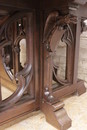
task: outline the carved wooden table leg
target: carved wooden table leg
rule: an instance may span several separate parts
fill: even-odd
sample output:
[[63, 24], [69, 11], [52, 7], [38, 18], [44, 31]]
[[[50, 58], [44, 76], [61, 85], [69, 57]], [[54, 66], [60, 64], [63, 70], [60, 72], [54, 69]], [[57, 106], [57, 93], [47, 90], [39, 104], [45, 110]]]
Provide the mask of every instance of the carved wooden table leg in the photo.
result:
[[[64, 107], [64, 103], [59, 100], [60, 99], [56, 97], [56, 94], [53, 94], [52, 84], [53, 74], [54, 72], [55, 79], [54, 77], [55, 81], [56, 81], [63, 85], [66, 84], [67, 86], [68, 82], [64, 81], [63, 81], [59, 78], [57, 78], [54, 67], [53, 62], [53, 58], [51, 57], [53, 57], [56, 45], [58, 43], [65, 32], [65, 31], [62, 25], [61, 24], [62, 19], [58, 21], [58, 19], [59, 15], [57, 11], [50, 13], [49, 16], [47, 18], [44, 29], [44, 36], [43, 40], [44, 48], [44, 78], [43, 95], [43, 97], [41, 105], [41, 109], [44, 113], [46, 116], [46, 120], [55, 127], [61, 130], [65, 130], [69, 128], [71, 125], [71, 120], [68, 116], [64, 108], [62, 107]], [[54, 34], [55, 39], [54, 37], [53, 42], [54, 43], [51, 43], [51, 39]], [[56, 35], [57, 33], [57, 37], [55, 37]], [[63, 24], [65, 24], [64, 22]]]
[[77, 22], [76, 31], [76, 37], [75, 41], [76, 39], [75, 46], [75, 51], [74, 64], [74, 70], [73, 83], [74, 84], [78, 82], [77, 86], [77, 90], [79, 96], [80, 95], [86, 92], [86, 87], [85, 89], [84, 81], [80, 81], [82, 82], [78, 81], [78, 68], [79, 56], [80, 42], [81, 28], [81, 18], [78, 17], [77, 20], [78, 18]]
[[[36, 18], [34, 22], [34, 19], [35, 13], [31, 12], [16, 12], [12, 15], [9, 14], [9, 17], [3, 22], [1, 27], [0, 30], [0, 37], [1, 35], [0, 42], [0, 68], [0, 79], [2, 75], [2, 79], [4, 77], [7, 82], [7, 86], [9, 86], [9, 83], [15, 84], [16, 88], [12, 95], [5, 99], [0, 102], [0, 125], [1, 125], [9, 121], [14, 119], [14, 118], [22, 115], [30, 111], [33, 111], [39, 108], [39, 103], [38, 92], [39, 94], [38, 76], [36, 75], [40, 75], [38, 73], [38, 53], [36, 50], [36, 46], [34, 46], [33, 36], [36, 31], [35, 25], [36, 21]], [[24, 46], [26, 43], [26, 56], [24, 60], [24, 62], [26, 58], [26, 61], [22, 67], [22, 65], [20, 61], [20, 52], [21, 50], [20, 45], [20, 41], [22, 40]], [[37, 40], [37, 46], [39, 45], [38, 38]], [[34, 62], [35, 64], [35, 65], [33, 64]], [[23, 41], [25, 40], [26, 42]], [[1, 90], [1, 85], [0, 88]], [[0, 95], [1, 97], [1, 92]]]
[[48, 103], [50, 102], [43, 101], [41, 106], [41, 110], [43, 111], [46, 116], [46, 121], [51, 124], [55, 127], [60, 130], [67, 130], [71, 125], [71, 120], [68, 116], [64, 108], [62, 107], [64, 107], [64, 103], [59, 101], [55, 103]]
[[[64, 106], [63, 102], [60, 102], [60, 99], [65, 96], [75, 92], [78, 92], [79, 95], [84, 94], [82, 93], [86, 92], [86, 89], [82, 80], [78, 80], [77, 74], [78, 72], [78, 66], [79, 50], [80, 42], [81, 27], [81, 23], [80, 19], [77, 18], [79, 17], [74, 17], [74, 15], [69, 16], [71, 15], [60, 16], [57, 10], [52, 12], [48, 14], [47, 18], [45, 22], [44, 31], [43, 41], [44, 47], [43, 61], [44, 67], [43, 66], [44, 71], [43, 76], [43, 94], [41, 106], [41, 110], [45, 113], [46, 117], [46, 120], [50, 123], [55, 127], [61, 130], [67, 130], [71, 125], [71, 120], [68, 116], [66, 112], [63, 107], [65, 107]], [[66, 71], [66, 75], [64, 80], [59, 77], [57, 73], [58, 69], [58, 65], [57, 65], [53, 62], [53, 58], [55, 54], [57, 44], [59, 44], [60, 40], [61, 40], [66, 43], [67, 47], [66, 63], [67, 68]], [[54, 89], [53, 83], [51, 82], [55, 81], [55, 84], [56, 88]]]
[[[17, 88], [15, 92], [5, 100], [2, 100], [1, 87], [0, 88], [0, 125], [28, 112], [40, 109], [43, 111], [46, 116], [46, 120], [55, 127], [60, 130], [67, 130], [71, 125], [71, 120], [68, 116], [64, 108], [64, 103], [60, 101], [62, 97], [69, 95], [77, 91], [79, 95], [83, 94], [86, 90], [85, 86], [83, 81], [77, 78], [78, 70], [79, 46], [80, 35], [83, 30], [83, 23], [86, 18], [87, 20], [87, 3], [86, 5], [87, 0], [72, 0], [74, 1], [67, 0], [65, 3], [65, 0], [56, 0], [52, 1], [48, 0], [44, 1], [45, 0], [20, 0], [16, 2], [13, 0], [0, 0], [0, 51], [1, 58], [0, 56], [1, 63], [0, 61], [1, 66], [0, 75], [3, 78], [9, 79], [9, 84], [11, 82], [13, 88], [13, 82]], [[65, 77], [62, 79], [58, 72], [59, 70], [59, 62], [57, 65], [54, 61], [54, 57], [56, 54], [56, 48], [61, 43], [65, 43], [66, 49], [66, 61], [65, 73]], [[26, 42], [26, 61], [22, 67], [20, 60], [20, 51], [21, 53], [20, 41], [24, 39]], [[5, 83], [7, 84], [8, 80]], [[86, 27], [87, 29], [87, 24]]]

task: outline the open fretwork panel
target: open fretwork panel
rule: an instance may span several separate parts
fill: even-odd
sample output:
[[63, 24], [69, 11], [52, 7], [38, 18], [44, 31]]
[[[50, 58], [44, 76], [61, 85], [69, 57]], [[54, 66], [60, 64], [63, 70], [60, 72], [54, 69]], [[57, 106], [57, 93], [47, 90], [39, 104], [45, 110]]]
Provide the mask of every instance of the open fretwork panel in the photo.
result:
[[[38, 19], [38, 17], [34, 9], [29, 9], [26, 3], [24, 5], [24, 1], [10, 1], [0, 1], [0, 79], [1, 83], [0, 90], [1, 88], [0, 95], [0, 124], [6, 123], [7, 122], [21, 115], [30, 111], [33, 111], [39, 108], [39, 83], [38, 76], [39, 78], [38, 69], [39, 65], [38, 64], [39, 51], [37, 51], [38, 46], [39, 48], [39, 43], [38, 41], [39, 37], [37, 32], [38, 26], [36, 27], [37, 22], [36, 15]], [[3, 100], [2, 97], [3, 93], [2, 92], [2, 86], [5, 87], [10, 88], [8, 89], [12, 90], [12, 94]]]
[[[48, 5], [49, 1], [47, 1], [47, 4], [44, 11], [43, 20], [43, 40], [42, 51], [43, 49], [42, 56], [42, 69], [44, 70], [42, 74], [43, 75], [42, 79], [43, 85], [42, 83], [43, 89], [43, 93], [42, 110], [45, 113], [47, 121], [57, 128], [64, 130], [68, 129], [71, 125], [71, 121], [63, 107], [64, 107], [64, 103], [62, 101], [61, 103], [61, 98], [68, 95], [77, 92], [79, 96], [80, 95], [87, 91], [84, 85], [84, 81], [80, 79], [78, 79], [78, 61], [79, 57], [80, 37], [81, 34], [86, 28], [85, 20], [87, 19], [86, 11], [87, 13], [87, 6], [86, 1], [67, 1], [63, 5], [63, 1], [56, 1]], [[42, 8], [43, 6], [43, 9], [45, 4], [43, 0], [43, 3]]]
[[[13, 94], [7, 98], [3, 100], [2, 97], [2, 90], [0, 93], [0, 124], [2, 124], [27, 113], [34, 110], [41, 109], [44, 113], [48, 122], [58, 129], [63, 130], [68, 129], [71, 125], [71, 120], [64, 109], [64, 104], [61, 100], [61, 98], [76, 92], [80, 95], [87, 91], [84, 85], [84, 81], [77, 78], [78, 68], [79, 51], [80, 41], [80, 36], [83, 31], [87, 28], [87, 26], [84, 21], [87, 19], [87, 5], [86, 0], [65, 0], [56, 0], [52, 1], [48, 0], [47, 1], [41, 0], [43, 1], [35, 0], [3, 0], [5, 1], [0, 0], [0, 79], [1, 85], [0, 90], [1, 90], [2, 86], [3, 85], [10, 89], [14, 90]], [[63, 65], [61, 66], [62, 61]]]

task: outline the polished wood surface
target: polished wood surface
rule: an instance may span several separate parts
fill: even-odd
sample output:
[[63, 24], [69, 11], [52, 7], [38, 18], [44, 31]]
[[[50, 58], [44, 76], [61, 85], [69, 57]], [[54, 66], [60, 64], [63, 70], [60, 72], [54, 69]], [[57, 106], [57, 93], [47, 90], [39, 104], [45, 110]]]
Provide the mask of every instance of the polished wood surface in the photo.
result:
[[[61, 98], [76, 92], [80, 95], [84, 93], [86, 89], [84, 85], [84, 81], [77, 78], [78, 66], [79, 49], [79, 45], [80, 35], [84, 29], [85, 25], [84, 26], [84, 21], [87, 17], [87, 0], [66, 0], [66, 2], [63, 0], [56, 0], [52, 1], [48, 0], [46, 1], [34, 0], [36, 1], [26, 0], [0, 0], [0, 48], [0, 80], [2, 85], [8, 84], [8, 88], [12, 87], [16, 86], [16, 90], [11, 96], [4, 100], [2, 100], [2, 94], [0, 91], [0, 123], [1, 125], [9, 121], [27, 113], [34, 110], [41, 109], [46, 116], [46, 120], [51, 124], [58, 129], [63, 130], [67, 130], [71, 125], [71, 120], [64, 109], [64, 103], [60, 101]], [[57, 75], [58, 65], [54, 65], [53, 58], [57, 44], [59, 44], [60, 40], [66, 43], [66, 64], [65, 79], [63, 79]], [[26, 39], [26, 62], [23, 67], [20, 62], [20, 47], [19, 43], [21, 39]], [[55, 86], [53, 83], [54, 80]], [[3, 80], [3, 84], [2, 83]]]

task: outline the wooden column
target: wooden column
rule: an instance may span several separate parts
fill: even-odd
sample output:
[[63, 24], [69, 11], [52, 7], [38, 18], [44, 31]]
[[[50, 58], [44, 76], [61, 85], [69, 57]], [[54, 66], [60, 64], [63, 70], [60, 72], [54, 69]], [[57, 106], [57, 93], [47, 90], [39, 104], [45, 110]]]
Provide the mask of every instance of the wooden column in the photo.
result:
[[76, 31], [75, 44], [75, 50], [74, 63], [74, 72], [73, 79], [73, 83], [77, 83], [78, 75], [78, 66], [79, 56], [80, 42], [81, 26], [81, 20], [78, 16], [77, 20]]

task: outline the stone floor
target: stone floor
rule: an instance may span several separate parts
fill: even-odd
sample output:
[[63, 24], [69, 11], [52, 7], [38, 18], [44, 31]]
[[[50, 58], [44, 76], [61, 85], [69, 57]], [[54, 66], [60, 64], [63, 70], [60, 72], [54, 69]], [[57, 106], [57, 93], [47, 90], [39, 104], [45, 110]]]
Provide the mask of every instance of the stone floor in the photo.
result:
[[[67, 130], [87, 130], [87, 91], [86, 93], [80, 96], [75, 95], [71, 95], [71, 96], [64, 99], [63, 99], [65, 104], [65, 108], [69, 116], [72, 120], [72, 127]], [[29, 114], [28, 114], [25, 116], [17, 119], [9, 123], [2, 126], [0, 126], [0, 130], [56, 130], [56, 129], [46, 122], [44, 114], [40, 111], [36, 111], [38, 112], [33, 112]], [[7, 97], [7, 91], [5, 87], [3, 90], [4, 95], [3, 93], [3, 97], [4, 99], [6, 95]], [[8, 91], [9, 95], [10, 94], [12, 93]]]

